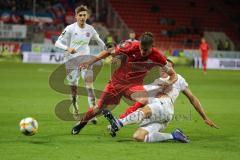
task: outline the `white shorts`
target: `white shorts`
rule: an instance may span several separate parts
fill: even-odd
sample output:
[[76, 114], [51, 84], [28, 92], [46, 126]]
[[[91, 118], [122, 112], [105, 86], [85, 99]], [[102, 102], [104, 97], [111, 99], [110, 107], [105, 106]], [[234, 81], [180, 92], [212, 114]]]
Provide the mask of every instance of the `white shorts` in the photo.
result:
[[81, 74], [82, 79], [84, 80], [87, 78], [85, 77], [93, 76], [93, 74], [92, 67], [88, 69], [84, 69], [80, 70], [78, 69], [79, 65], [80, 64], [87, 61], [88, 59], [89, 61], [90, 56], [78, 56], [80, 57], [76, 57], [69, 60], [65, 62], [66, 72], [67, 70], [67, 75], [66, 79], [67, 79], [69, 85], [73, 85], [77, 86], [78, 84], [78, 82]]
[[161, 131], [165, 129], [168, 123], [172, 120], [174, 113], [174, 107], [172, 103], [170, 98], [163, 97], [165, 98], [149, 98], [149, 103], [147, 106], [151, 109], [152, 115], [148, 119], [144, 119], [140, 124], [140, 126], [141, 128], [146, 130], [150, 133], [154, 131]]

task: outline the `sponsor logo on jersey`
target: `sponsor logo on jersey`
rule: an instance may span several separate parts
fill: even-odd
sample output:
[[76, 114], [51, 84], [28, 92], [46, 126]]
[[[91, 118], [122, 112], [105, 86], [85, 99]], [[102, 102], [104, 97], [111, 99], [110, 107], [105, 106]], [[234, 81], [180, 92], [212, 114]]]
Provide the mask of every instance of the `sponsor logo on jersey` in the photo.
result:
[[89, 43], [83, 40], [74, 40], [72, 43], [76, 45], [80, 45], [79, 46], [83, 45], [87, 45]]

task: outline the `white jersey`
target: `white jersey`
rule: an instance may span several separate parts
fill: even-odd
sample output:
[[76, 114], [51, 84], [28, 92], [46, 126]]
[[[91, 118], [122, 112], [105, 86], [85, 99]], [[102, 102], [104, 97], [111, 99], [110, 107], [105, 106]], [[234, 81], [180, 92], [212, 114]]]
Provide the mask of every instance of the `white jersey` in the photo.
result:
[[100, 39], [98, 34], [94, 28], [90, 25], [87, 24], [86, 23], [84, 28], [80, 28], [76, 21], [75, 23], [72, 24], [67, 26], [58, 38], [58, 39], [55, 44], [55, 46], [64, 50], [67, 50], [67, 48], [73, 48], [75, 49], [77, 53], [74, 54], [66, 53], [66, 58], [67, 60], [72, 58], [77, 57], [81, 55], [90, 55], [90, 51], [89, 44], [90, 40], [93, 39], [97, 41], [98, 45], [100, 45], [104, 50], [105, 45], [103, 41]]
[[173, 104], [176, 100], [180, 92], [185, 90], [188, 85], [188, 84], [182, 76], [178, 74], [178, 80], [171, 86], [163, 91], [161, 86], [160, 86], [162, 81], [164, 81], [160, 78], [156, 79], [154, 82], [148, 85], [144, 85], [144, 89], [148, 92], [150, 97], [154, 97], [158, 95], [157, 94], [161, 92], [167, 94], [171, 99], [171, 100]]

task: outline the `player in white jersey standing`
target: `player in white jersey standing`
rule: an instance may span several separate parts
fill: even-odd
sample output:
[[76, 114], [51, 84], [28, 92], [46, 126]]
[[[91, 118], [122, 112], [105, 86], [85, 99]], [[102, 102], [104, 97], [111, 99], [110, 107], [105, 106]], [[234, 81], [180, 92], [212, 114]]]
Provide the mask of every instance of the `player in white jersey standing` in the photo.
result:
[[[66, 51], [65, 58], [65, 63], [67, 74], [67, 79], [71, 88], [72, 99], [72, 103], [74, 108], [74, 113], [78, 115], [79, 110], [77, 103], [77, 91], [78, 81], [81, 75], [85, 83], [88, 95], [88, 102], [91, 107], [95, 106], [95, 95], [93, 85], [93, 72], [90, 67], [90, 69], [85, 69], [79, 70], [78, 67], [80, 63], [86, 61], [87, 58], [90, 58], [90, 52], [89, 43], [91, 39], [95, 40], [102, 49], [105, 49], [105, 45], [103, 41], [99, 37], [98, 33], [96, 31], [92, 26], [87, 24], [86, 21], [89, 15], [88, 12], [88, 7], [81, 5], [75, 9], [75, 14], [76, 22], [72, 24], [67, 26], [61, 34], [55, 44], [55, 46]], [[92, 122], [95, 123], [97, 122], [95, 117]]]
[[[218, 128], [207, 116], [204, 111], [201, 105], [199, 100], [193, 95], [191, 91], [188, 87], [188, 84], [182, 76], [178, 74], [178, 80], [171, 86], [166, 87], [161, 85], [165, 82], [162, 82], [168, 78], [165, 72], [162, 71], [161, 78], [157, 79], [151, 84], [143, 86], [145, 94], [148, 94], [148, 104], [132, 113], [129, 114], [125, 117], [114, 121], [117, 121], [111, 125], [109, 129], [114, 132], [120, 129], [122, 127], [130, 124], [134, 124], [138, 123], [140, 126], [134, 134], [133, 137], [136, 140], [142, 142], [159, 142], [169, 140], [176, 140], [185, 143], [189, 142], [188, 138], [186, 137], [180, 129], [176, 129], [173, 133], [161, 133], [167, 127], [168, 123], [172, 120], [174, 113], [174, 108], [173, 104], [176, 100], [181, 91], [189, 100], [198, 113], [200, 114], [206, 124], [214, 128]], [[117, 123], [117, 130], [115, 125]], [[160, 91], [157, 93], [156, 91]]]

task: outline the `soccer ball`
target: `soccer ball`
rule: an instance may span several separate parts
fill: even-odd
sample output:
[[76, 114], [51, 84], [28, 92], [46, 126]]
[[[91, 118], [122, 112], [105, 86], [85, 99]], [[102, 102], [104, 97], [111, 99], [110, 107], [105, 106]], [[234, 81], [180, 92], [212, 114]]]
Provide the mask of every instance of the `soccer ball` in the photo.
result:
[[28, 117], [23, 119], [20, 121], [19, 127], [20, 125], [20, 130], [24, 135], [31, 136], [37, 133], [38, 127], [38, 123], [34, 118]]

